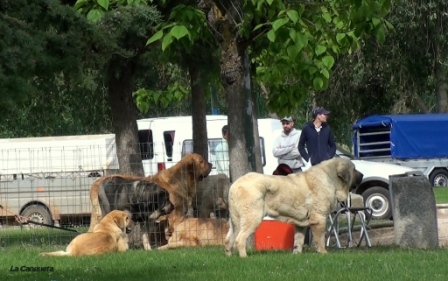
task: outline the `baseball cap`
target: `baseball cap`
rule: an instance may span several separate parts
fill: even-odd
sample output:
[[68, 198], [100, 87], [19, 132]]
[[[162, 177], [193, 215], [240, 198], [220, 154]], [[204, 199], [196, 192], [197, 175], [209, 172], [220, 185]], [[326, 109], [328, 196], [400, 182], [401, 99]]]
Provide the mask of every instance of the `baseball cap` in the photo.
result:
[[293, 116], [286, 116], [288, 117], [284, 117], [279, 121], [284, 121], [293, 122], [294, 121], [292, 117]]
[[330, 114], [330, 111], [327, 110], [323, 107], [317, 107], [313, 109], [312, 113], [314, 117], [320, 114], [322, 114], [326, 115]]

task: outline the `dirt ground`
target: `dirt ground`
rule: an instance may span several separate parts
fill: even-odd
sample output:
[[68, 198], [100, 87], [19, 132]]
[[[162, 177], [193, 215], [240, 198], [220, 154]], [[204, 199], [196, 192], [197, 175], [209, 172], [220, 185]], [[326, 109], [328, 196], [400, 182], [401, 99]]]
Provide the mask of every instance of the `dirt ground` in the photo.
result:
[[[395, 244], [394, 229], [392, 223], [388, 225], [373, 227], [367, 231], [372, 245], [372, 247], [376, 245], [391, 245]], [[444, 247], [448, 246], [448, 206], [443, 206], [447, 208], [438, 208], [437, 216], [438, 218], [438, 226], [439, 246]], [[356, 232], [352, 235], [356, 238], [360, 235]], [[341, 236], [341, 243], [347, 237]], [[365, 245], [365, 241], [362, 241], [361, 245], [363, 246]]]

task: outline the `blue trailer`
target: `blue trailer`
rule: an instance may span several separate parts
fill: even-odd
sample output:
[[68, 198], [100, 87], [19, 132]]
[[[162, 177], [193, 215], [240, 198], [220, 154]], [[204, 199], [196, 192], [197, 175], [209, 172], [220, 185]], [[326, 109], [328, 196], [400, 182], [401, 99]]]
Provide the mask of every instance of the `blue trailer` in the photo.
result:
[[353, 125], [354, 133], [353, 142], [355, 155], [359, 158], [365, 160], [391, 163], [410, 167], [421, 171], [429, 179], [433, 186], [448, 186], [448, 114], [402, 114], [398, 115], [373, 115], [359, 120]]

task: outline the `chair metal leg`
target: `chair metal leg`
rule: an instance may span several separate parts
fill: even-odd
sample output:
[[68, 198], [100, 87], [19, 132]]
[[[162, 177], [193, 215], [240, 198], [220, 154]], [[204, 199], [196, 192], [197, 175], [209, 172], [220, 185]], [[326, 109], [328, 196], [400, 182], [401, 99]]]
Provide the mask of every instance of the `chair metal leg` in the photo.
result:
[[[329, 215], [329, 219], [330, 225], [327, 230], [327, 236], [326, 246], [330, 245], [331, 236], [333, 235], [335, 238], [336, 246], [339, 248], [346, 248], [341, 245], [339, 234], [339, 217], [342, 213], [346, 215], [347, 223], [347, 247], [351, 247], [355, 244], [359, 247], [364, 239], [367, 246], [371, 248], [371, 242], [367, 231], [367, 227], [370, 221], [372, 210], [369, 208], [349, 208], [345, 207], [338, 210], [333, 216]], [[353, 234], [356, 219], [357, 215], [359, 217], [360, 225], [360, 233], [359, 240], [355, 241]], [[365, 212], [367, 212], [367, 219]]]
[[353, 220], [353, 222], [351, 222], [351, 214], [349, 209], [345, 209], [344, 211], [346, 215], [347, 223], [348, 235], [347, 247], [352, 247], [353, 245], [353, 238], [352, 233], [354, 225], [355, 217], [354, 215]]
[[[358, 247], [360, 246], [363, 239], [365, 239], [367, 247], [371, 247], [371, 243], [367, 230], [367, 226], [370, 221], [372, 210], [368, 208], [366, 210], [362, 211], [357, 211], [358, 214], [360, 219], [361, 224], [360, 237], [358, 245]], [[364, 211], [369, 212], [369, 215], [367, 220], [366, 221], [366, 216], [364, 212]]]
[[330, 216], [329, 214], [330, 226], [327, 231], [328, 235], [326, 246], [329, 246], [331, 238], [331, 235], [335, 235], [334, 236], [336, 242], [336, 246], [339, 248], [342, 248], [339, 237], [339, 216], [342, 210], [341, 208], [340, 210], [338, 210], [334, 216], [333, 218], [330, 213]]

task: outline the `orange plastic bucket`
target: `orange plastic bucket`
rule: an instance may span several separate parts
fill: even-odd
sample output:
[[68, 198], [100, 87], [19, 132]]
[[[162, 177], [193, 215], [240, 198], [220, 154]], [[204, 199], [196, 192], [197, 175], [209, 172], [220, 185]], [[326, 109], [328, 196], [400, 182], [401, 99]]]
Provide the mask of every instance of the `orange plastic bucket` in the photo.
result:
[[255, 246], [256, 250], [289, 250], [293, 249], [294, 245], [294, 237], [295, 229], [294, 225], [270, 219], [264, 219], [258, 228], [255, 232], [254, 236], [255, 242]]

